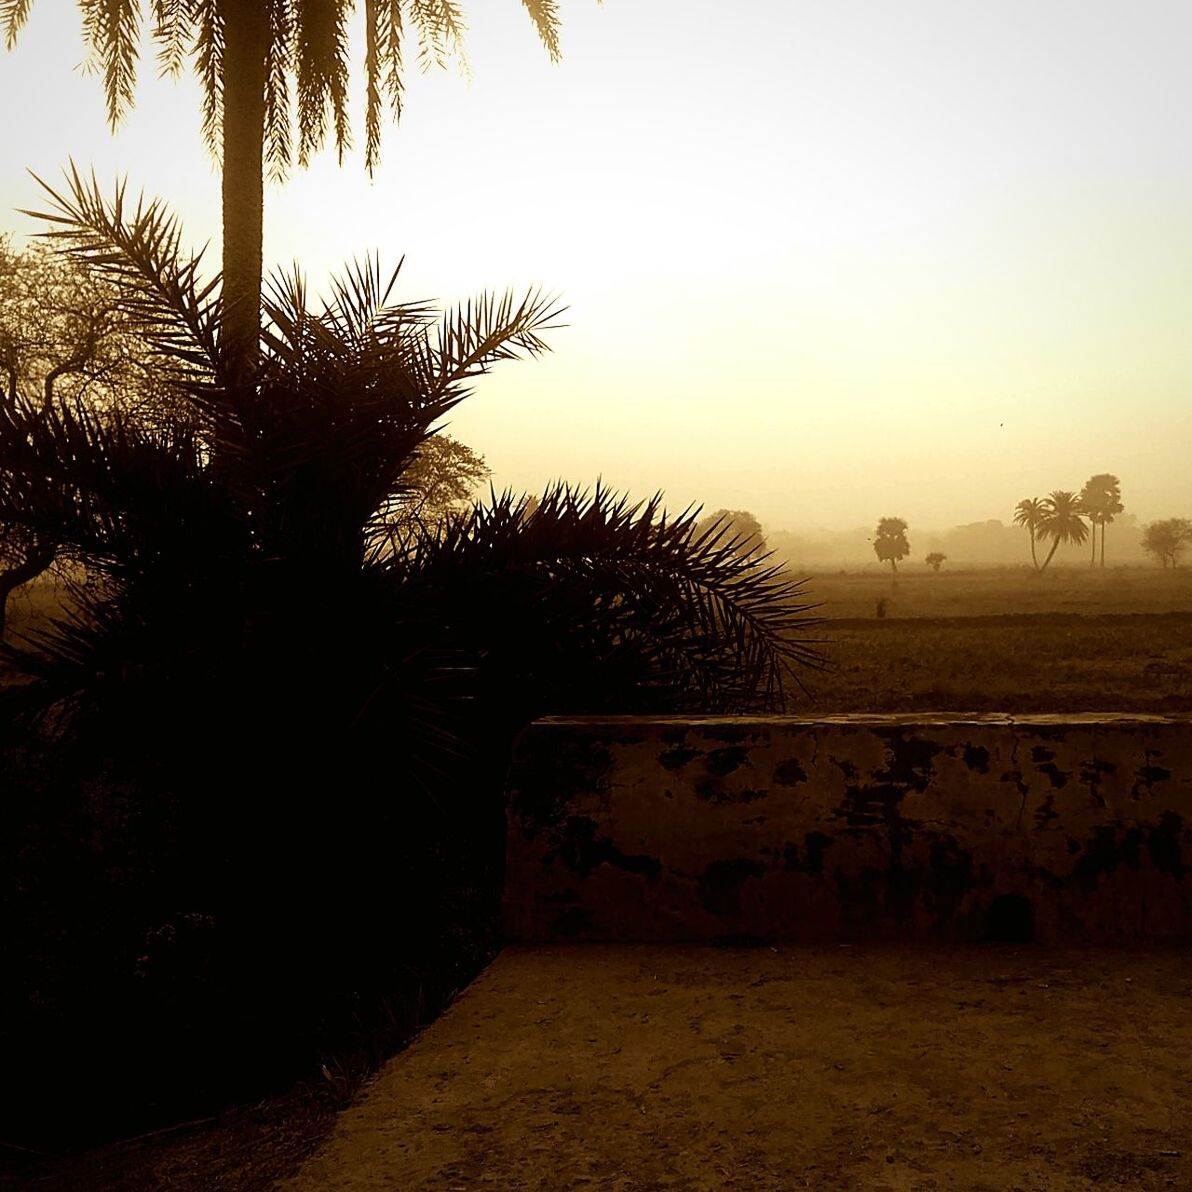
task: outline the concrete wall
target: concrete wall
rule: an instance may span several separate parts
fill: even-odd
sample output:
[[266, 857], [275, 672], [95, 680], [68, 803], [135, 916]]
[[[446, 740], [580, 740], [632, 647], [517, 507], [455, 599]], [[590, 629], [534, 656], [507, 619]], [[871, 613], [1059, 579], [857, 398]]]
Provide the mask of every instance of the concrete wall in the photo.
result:
[[505, 921], [509, 940], [772, 940], [1036, 938], [1056, 942], [1101, 942], [1148, 938], [1192, 939], [1192, 717], [1098, 716], [1039, 716], [644, 719], [623, 717], [542, 720], [531, 726], [518, 742], [507, 788], [508, 838]]

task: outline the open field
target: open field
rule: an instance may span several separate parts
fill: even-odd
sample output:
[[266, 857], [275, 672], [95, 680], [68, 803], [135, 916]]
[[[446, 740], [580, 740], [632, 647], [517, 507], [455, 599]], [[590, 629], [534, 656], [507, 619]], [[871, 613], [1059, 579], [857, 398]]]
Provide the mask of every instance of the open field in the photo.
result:
[[1051, 568], [1039, 575], [1029, 568], [995, 568], [948, 571], [946, 563], [938, 575], [920, 566], [902, 571], [893, 580], [889, 568], [875, 567], [858, 572], [812, 572], [807, 587], [808, 599], [821, 605], [817, 614], [832, 619], [875, 619], [878, 599], [885, 599], [888, 618], [1005, 616], [1033, 613], [1102, 614], [1192, 612], [1192, 568], [1172, 569], [1149, 568], [1091, 569], [1087, 567]]
[[1054, 614], [1018, 618], [916, 619], [837, 623], [823, 625], [824, 649], [833, 664], [827, 671], [801, 675], [813, 699], [796, 693], [787, 710], [802, 713], [933, 711], [1033, 712], [1134, 711], [1161, 713], [1192, 710], [1192, 614], [1079, 616]]
[[[807, 589], [826, 622], [815, 631], [832, 665], [824, 672], [801, 675], [813, 699], [795, 693], [789, 711], [817, 713], [928, 711], [1141, 711], [1158, 713], [1192, 710], [1192, 570], [1164, 571], [1156, 568], [1097, 571], [1066, 569], [1038, 575], [1024, 568], [901, 574], [896, 583], [882, 570], [814, 576]], [[886, 600], [884, 619], [875, 616], [878, 599]]]

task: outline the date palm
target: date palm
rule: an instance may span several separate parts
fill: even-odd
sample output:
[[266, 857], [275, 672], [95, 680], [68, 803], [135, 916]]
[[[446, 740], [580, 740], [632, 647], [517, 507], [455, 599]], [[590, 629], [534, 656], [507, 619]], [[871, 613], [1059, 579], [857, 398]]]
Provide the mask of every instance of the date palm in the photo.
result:
[[1047, 513], [1045, 502], [1037, 497], [1020, 501], [1016, 507], [1013, 522], [1028, 529], [1030, 540], [1032, 561], [1037, 571], [1039, 567], [1036, 552], [1036, 542]]
[[1039, 531], [1041, 537], [1052, 539], [1052, 545], [1040, 571], [1044, 571], [1061, 543], [1081, 545], [1086, 541], [1089, 531], [1081, 516], [1082, 506], [1078, 495], [1070, 491], [1056, 490], [1043, 500], [1044, 516]]
[[[222, 164], [224, 341], [239, 374], [251, 370], [256, 358], [262, 278], [263, 182], [266, 170], [279, 181], [287, 175], [295, 156], [302, 166], [331, 137], [341, 156], [352, 143], [347, 107], [349, 73], [348, 18], [355, 4], [350, 0], [124, 0], [79, 0], [86, 43], [102, 72], [109, 120], [115, 127], [132, 104], [142, 28], [148, 18], [162, 72], [177, 77], [189, 53], [201, 85], [204, 137], [210, 150]], [[405, 57], [412, 40], [420, 63], [439, 62], [461, 53], [465, 29], [461, 8], [452, 0], [365, 0], [365, 159], [370, 172], [378, 162], [383, 108], [387, 102], [395, 119], [401, 116]], [[558, 59], [558, 19], [555, 0], [521, 0], [551, 58]], [[11, 50], [30, 11], [32, 0], [0, 0], [0, 27]]]

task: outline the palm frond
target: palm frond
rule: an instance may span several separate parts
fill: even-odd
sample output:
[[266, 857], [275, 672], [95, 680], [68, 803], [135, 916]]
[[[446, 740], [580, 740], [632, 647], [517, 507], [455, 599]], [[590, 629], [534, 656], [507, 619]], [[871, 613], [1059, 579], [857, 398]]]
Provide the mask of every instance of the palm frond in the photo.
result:
[[91, 53], [103, 76], [109, 123], [114, 129], [133, 102], [140, 33], [141, 8], [139, 0], [80, 0], [85, 38]]
[[204, 282], [199, 274], [203, 253], [187, 257], [181, 250], [181, 233], [177, 218], [157, 199], [147, 202], [141, 197], [127, 210], [125, 182], [118, 182], [111, 204], [103, 196], [94, 175], [85, 182], [72, 161], [68, 175], [69, 191], [65, 196], [34, 175], [51, 201], [49, 212], [25, 212], [53, 226], [44, 235], [57, 241], [67, 254], [115, 285], [121, 297], [121, 304], [135, 326], [162, 356], [171, 362], [181, 383], [222, 377], [222, 355], [219, 342], [221, 319], [218, 275]]
[[4, 28], [6, 49], [10, 51], [15, 47], [16, 40], [21, 30], [26, 23], [31, 6], [32, 0], [0, 0], [0, 26]]
[[523, 691], [541, 683], [534, 712], [618, 710], [659, 706], [730, 710], [780, 706], [789, 665], [822, 666], [822, 658], [805, 635], [816, 622], [802, 596], [802, 584], [760, 556], [742, 556], [715, 535], [693, 536], [697, 509], [669, 518], [658, 496], [634, 505], [598, 484], [591, 494], [559, 484], [546, 492], [535, 510], [505, 493], [456, 522], [449, 522], [392, 562], [414, 586], [428, 585], [451, 623]]
[[557, 299], [538, 290], [530, 290], [518, 301], [510, 290], [501, 294], [485, 293], [444, 315], [431, 362], [438, 388], [447, 389], [484, 372], [494, 362], [516, 358], [522, 354], [537, 356], [550, 349], [539, 333], [563, 326], [556, 321], [566, 308], [557, 305]]
[[561, 52], [558, 37], [561, 22], [555, 0], [522, 0], [523, 4], [536, 28], [540, 38], [552, 61], [556, 62], [560, 60]]
[[299, 133], [299, 161], [304, 167], [326, 140], [329, 110], [334, 129], [336, 146], [341, 162], [344, 151], [352, 145], [346, 110], [348, 75], [347, 17], [350, 6], [343, 0], [297, 0], [295, 7], [295, 55], [297, 66], [297, 113]]
[[292, 164], [291, 137], [290, 73], [292, 69], [294, 31], [290, 0], [269, 0], [269, 41], [266, 53], [265, 125], [264, 130], [264, 157], [269, 176], [276, 182], [284, 181]]
[[407, 0], [407, 9], [415, 26], [419, 31], [419, 58], [421, 69], [425, 71], [435, 67], [443, 67], [449, 58], [456, 58], [465, 72], [468, 68], [463, 48], [466, 27], [460, 7], [451, 0]]
[[184, 59], [194, 37], [194, 14], [191, 0], [152, 0], [153, 39], [158, 43], [158, 63], [160, 76], [176, 79], [180, 76]]
[[198, 7], [195, 47], [195, 70], [201, 86], [201, 108], [203, 138], [209, 152], [217, 162], [221, 159], [221, 131], [223, 115], [223, 66], [225, 55], [225, 29], [221, 6], [214, 3], [202, 3]]

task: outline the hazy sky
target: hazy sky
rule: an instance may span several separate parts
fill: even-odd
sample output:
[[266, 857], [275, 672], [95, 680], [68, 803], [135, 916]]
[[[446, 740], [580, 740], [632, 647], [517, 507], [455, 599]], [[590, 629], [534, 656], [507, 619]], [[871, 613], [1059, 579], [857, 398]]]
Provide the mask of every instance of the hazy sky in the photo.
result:
[[[498, 484], [537, 489], [553, 478], [606, 482], [642, 496], [662, 487], [670, 503], [749, 508], [770, 528], [865, 526], [888, 514], [925, 528], [1011, 515], [1016, 502], [1109, 470], [1120, 475], [1126, 507], [1143, 519], [1192, 513], [1192, 8], [1186, 1], [996, 0], [751, 0], [740, 5], [687, 0], [562, 0], [563, 63], [551, 66], [517, 0], [470, 0], [469, 80], [452, 71], [411, 77], [402, 125], [386, 128], [382, 168], [370, 183], [357, 155], [338, 168], [332, 153], [266, 196], [266, 262], [300, 261], [315, 282], [352, 255], [378, 248], [387, 263], [406, 255], [404, 297], [455, 299], [481, 289], [536, 284], [560, 294], [570, 308], [547, 359], [500, 366], [454, 416], [450, 431], [487, 456]], [[71, 0], [37, 0], [15, 51], [0, 55], [0, 230], [28, 233], [36, 226], [13, 208], [41, 205], [25, 166], [54, 181], [69, 157], [164, 197], [180, 212], [190, 238], [218, 255], [218, 179], [201, 146], [196, 84], [160, 82], [147, 55], [135, 110], [113, 138], [106, 127], [100, 81], [75, 70], [83, 58], [78, 10]]]

